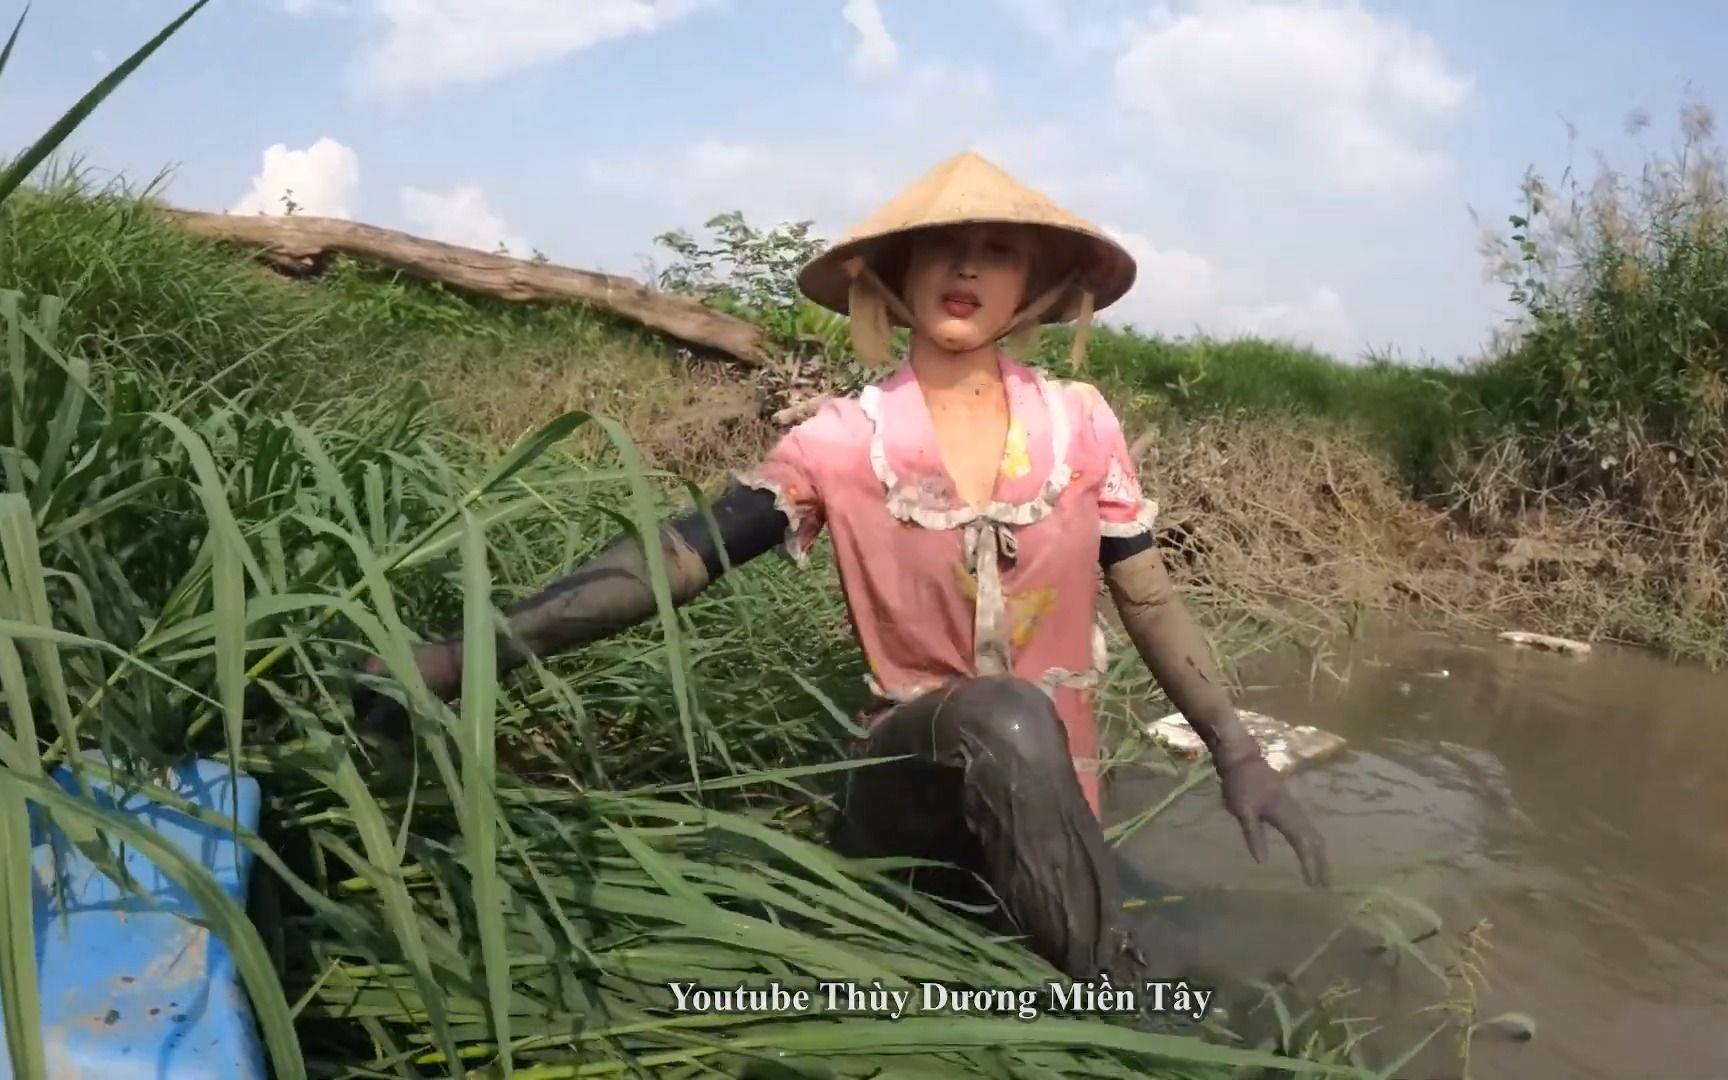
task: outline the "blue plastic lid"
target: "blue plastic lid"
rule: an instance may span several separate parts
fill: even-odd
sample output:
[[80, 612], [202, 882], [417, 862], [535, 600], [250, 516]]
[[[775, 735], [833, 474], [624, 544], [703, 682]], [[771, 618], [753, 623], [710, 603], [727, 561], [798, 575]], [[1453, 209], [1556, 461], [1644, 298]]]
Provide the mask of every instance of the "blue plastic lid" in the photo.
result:
[[[76, 850], [58, 828], [44, 829], [39, 807], [31, 803], [37, 960], [50, 1076], [99, 1076], [106, 1080], [219, 1077], [240, 1080], [267, 1075], [248, 1000], [224, 942], [199, 922], [196, 902], [145, 854], [110, 837], [140, 896], [126, 891]], [[223, 824], [204, 823], [85, 771], [95, 802], [137, 819], [203, 866], [237, 902], [244, 904], [253, 855], [230, 835], [236, 792], [240, 827], [252, 832], [259, 821], [261, 794], [257, 781], [241, 773], [236, 787], [225, 763], [200, 759], [176, 767], [156, 781]], [[64, 764], [52, 776], [63, 788], [76, 794], [79, 786]], [[9, 1053], [0, 1057], [0, 1080], [13, 1080]]]

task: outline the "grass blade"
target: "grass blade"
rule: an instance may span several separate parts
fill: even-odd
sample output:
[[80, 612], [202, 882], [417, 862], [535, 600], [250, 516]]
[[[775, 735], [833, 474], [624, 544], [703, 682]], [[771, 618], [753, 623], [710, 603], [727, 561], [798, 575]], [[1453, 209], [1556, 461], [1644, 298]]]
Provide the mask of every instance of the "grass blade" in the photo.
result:
[[213, 546], [213, 612], [215, 624], [216, 674], [230, 769], [231, 793], [234, 801], [231, 815], [238, 824], [239, 756], [242, 749], [244, 698], [246, 684], [245, 655], [247, 636], [245, 573], [237, 532], [218, 528], [210, 535]]
[[[36, 949], [34, 881], [30, 823], [26, 798], [10, 788], [0, 795], [0, 984], [5, 988], [0, 1000], [13, 1077], [48, 1076], [44, 1043]], [[26, 751], [33, 759], [37, 749], [32, 741]], [[15, 654], [10, 641], [4, 641], [5, 651]]]
[[[0, 793], [0, 988], [0, 1004], [13, 1076], [46, 1076], [46, 1051], [43, 1041], [35, 917], [34, 858], [28, 802], [22, 794], [10, 790]], [[34, 714], [21, 657], [11, 637], [0, 637], [0, 682], [13, 728], [0, 742], [0, 767], [24, 777], [41, 777], [42, 771]], [[13, 614], [18, 604], [11, 584], [0, 577], [0, 614]], [[90, 843], [96, 838], [91, 834], [72, 832], [73, 837]]]
[[[10, 577], [10, 597], [19, 619], [45, 628], [53, 626], [52, 608], [48, 599], [32, 511], [27, 498], [19, 493], [0, 494], [0, 545]], [[55, 640], [45, 637], [31, 639], [29, 647], [36, 673], [51, 716], [63, 739], [70, 745], [75, 740], [76, 724]]]
[[42, 162], [48, 158], [72, 133], [114, 90], [200, 10], [210, 1], [197, 0], [187, 10], [107, 75], [0, 174], [0, 202], [4, 202]]
[[0, 47], [0, 75], [4, 72], [6, 66], [9, 61], [16, 42], [29, 11], [29, 6], [27, 3], [2, 49]]
[[[50, 424], [48, 444], [37, 464], [40, 470], [32, 497], [32, 503], [40, 509], [48, 503], [67, 464], [67, 457], [90, 394], [88, 362], [81, 356], [69, 353], [61, 364], [67, 375], [60, 404]], [[40, 302], [39, 321], [44, 337], [51, 341], [55, 334], [63, 301], [56, 297], [43, 297]]]
[[464, 512], [462, 537], [464, 614], [463, 679], [460, 718], [466, 812], [463, 827], [465, 850], [473, 891], [491, 1019], [500, 1053], [499, 1066], [506, 1077], [512, 1076], [510, 1021], [510, 973], [501, 882], [497, 870], [497, 811], [494, 789], [496, 769], [495, 752], [496, 646], [490, 578], [484, 534], [472, 515]]

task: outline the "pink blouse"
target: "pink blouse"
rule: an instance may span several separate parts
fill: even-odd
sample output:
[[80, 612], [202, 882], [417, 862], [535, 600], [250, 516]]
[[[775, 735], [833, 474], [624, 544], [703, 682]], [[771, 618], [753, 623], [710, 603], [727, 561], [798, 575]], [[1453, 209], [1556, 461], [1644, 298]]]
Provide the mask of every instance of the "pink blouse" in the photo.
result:
[[870, 690], [890, 701], [907, 701], [954, 678], [1012, 673], [1049, 693], [1066, 729], [1078, 777], [1094, 813], [1098, 813], [1097, 736], [1092, 694], [1108, 660], [1097, 609], [1099, 536], [1127, 536], [1150, 531], [1158, 506], [1144, 497], [1117, 418], [1095, 387], [1082, 382], [1053, 380], [1003, 353], [1000, 358], [1010, 414], [1008, 437], [991, 504], [979, 511], [960, 499], [943, 465], [922, 391], [909, 364], [852, 398], [834, 400], [782, 438], [760, 465], [738, 480], [771, 491], [790, 524], [783, 550], [799, 564], [826, 525], [853, 629], [870, 669]]

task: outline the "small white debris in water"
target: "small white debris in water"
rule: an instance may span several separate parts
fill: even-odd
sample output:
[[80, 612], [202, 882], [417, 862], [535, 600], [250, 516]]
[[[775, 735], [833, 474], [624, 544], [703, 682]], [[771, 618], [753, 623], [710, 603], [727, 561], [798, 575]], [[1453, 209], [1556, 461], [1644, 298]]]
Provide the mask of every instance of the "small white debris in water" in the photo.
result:
[[1531, 647], [1578, 656], [1588, 655], [1592, 647], [1586, 643], [1547, 635], [1517, 631], [1506, 631], [1499, 635], [1500, 639], [1519, 646]]
[[1425, 677], [1437, 679], [1444, 679], [1449, 678], [1450, 673], [1448, 669], [1443, 668], [1432, 672], [1426, 672], [1422, 673]]
[[[1259, 713], [1239, 709], [1237, 715], [1248, 732], [1258, 743], [1267, 762], [1278, 772], [1285, 773], [1328, 756], [1345, 746], [1343, 737], [1306, 725], [1290, 725]], [[1181, 757], [1198, 758], [1206, 753], [1206, 747], [1180, 712], [1145, 724], [1146, 733]]]

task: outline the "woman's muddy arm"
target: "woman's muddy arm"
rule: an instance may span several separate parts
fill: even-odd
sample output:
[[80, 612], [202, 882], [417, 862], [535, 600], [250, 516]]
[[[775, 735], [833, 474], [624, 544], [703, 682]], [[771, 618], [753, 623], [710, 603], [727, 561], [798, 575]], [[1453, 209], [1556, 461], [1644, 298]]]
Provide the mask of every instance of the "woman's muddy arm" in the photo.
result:
[[[506, 628], [496, 640], [500, 676], [526, 663], [530, 657], [544, 658], [568, 652], [635, 626], [657, 611], [647, 558], [640, 541], [633, 534], [615, 538], [605, 549], [536, 593], [506, 608]], [[783, 542], [788, 524], [770, 492], [733, 483], [710, 503], [713, 526], [698, 508], [660, 525], [659, 537], [673, 604], [686, 604], [721, 576], [725, 565], [740, 566]], [[433, 691], [448, 699], [460, 687], [461, 638], [456, 636], [423, 648], [417, 659]]]
[[[529, 654], [539, 658], [566, 652], [644, 622], [657, 611], [647, 560], [636, 536], [620, 536], [597, 555], [536, 594], [506, 609], [511, 648], [508, 656], [500, 649], [500, 663], [525, 663]], [[785, 536], [787, 521], [769, 492], [733, 484], [710, 503], [721, 543], [715, 544], [715, 529], [701, 512], [695, 509], [662, 525], [659, 534], [673, 604], [687, 604], [722, 575], [725, 565], [739, 566], [774, 548]]]
[[1145, 534], [1130, 539], [1104, 538], [1099, 554], [1105, 577], [1131, 640], [1168, 697], [1207, 746], [1223, 788], [1225, 806], [1241, 825], [1250, 854], [1261, 863], [1268, 857], [1264, 826], [1269, 824], [1285, 836], [1297, 856], [1304, 879], [1314, 885], [1325, 885], [1331, 880], [1326, 845], [1305, 812], [1288, 793], [1278, 772], [1264, 758], [1256, 741], [1240, 722], [1228, 691], [1212, 662], [1204, 634], [1183, 605], [1154, 542]]
[[1161, 688], [1209, 749], [1215, 764], [1222, 766], [1261, 753], [1257, 743], [1241, 724], [1228, 689], [1212, 661], [1206, 637], [1183, 603], [1149, 533], [1129, 538], [1104, 537], [1099, 555], [1106, 582], [1129, 637]]

